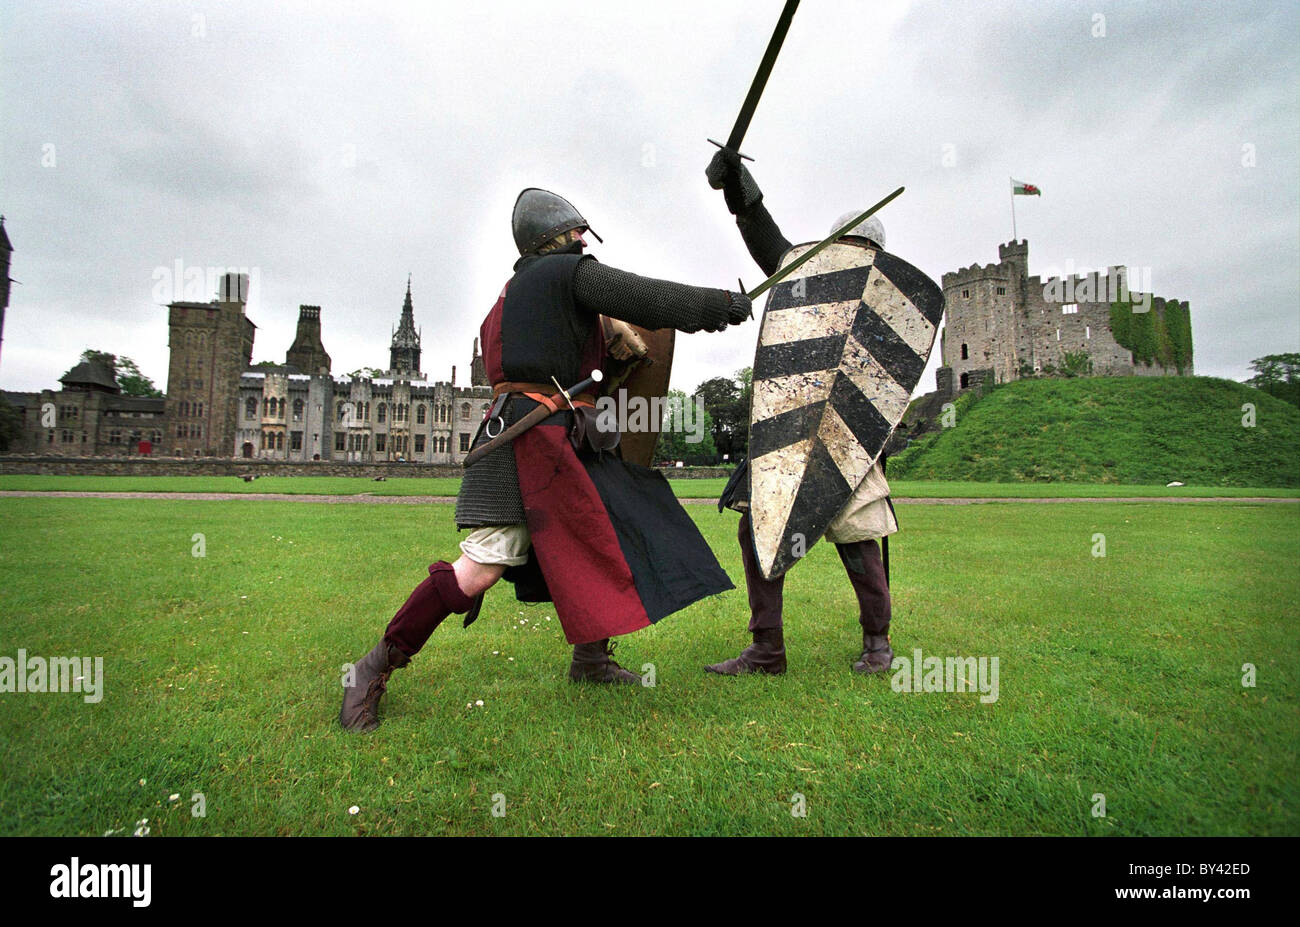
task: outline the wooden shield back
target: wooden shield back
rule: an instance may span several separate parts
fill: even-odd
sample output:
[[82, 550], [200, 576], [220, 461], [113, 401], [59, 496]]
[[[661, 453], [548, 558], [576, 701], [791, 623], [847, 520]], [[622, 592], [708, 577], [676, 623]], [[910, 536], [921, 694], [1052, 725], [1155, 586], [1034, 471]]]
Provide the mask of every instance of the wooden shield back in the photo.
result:
[[[635, 363], [626, 378], [606, 393], [617, 398], [619, 389], [625, 389], [628, 403], [636, 396], [648, 400], [666, 396], [669, 386], [676, 333], [674, 329], [649, 330], [636, 326], [632, 326], [644, 341], [648, 349], [646, 358]], [[652, 423], [655, 430], [648, 431], [622, 432], [621, 443], [623, 460], [649, 467], [653, 464], [654, 451], [660, 434], [657, 421]]]

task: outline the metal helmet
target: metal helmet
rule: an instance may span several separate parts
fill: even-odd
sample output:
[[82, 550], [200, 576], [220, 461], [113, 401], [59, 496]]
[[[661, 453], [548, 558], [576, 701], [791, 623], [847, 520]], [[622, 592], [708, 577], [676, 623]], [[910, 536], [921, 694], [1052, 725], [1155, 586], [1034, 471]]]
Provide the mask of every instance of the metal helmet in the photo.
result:
[[[886, 243], [884, 226], [876, 216], [870, 216], [845, 233], [845, 237], [851, 236], [865, 238], [883, 250]], [[863, 210], [854, 210], [844, 214], [837, 219], [831, 228], [832, 233], [861, 213]]]
[[[537, 188], [527, 188], [520, 193], [513, 210], [512, 221], [513, 237], [521, 255], [536, 253], [538, 249], [561, 234], [577, 228], [590, 230], [589, 224], [571, 203], [559, 195]], [[599, 240], [603, 241], [593, 230], [592, 234]]]

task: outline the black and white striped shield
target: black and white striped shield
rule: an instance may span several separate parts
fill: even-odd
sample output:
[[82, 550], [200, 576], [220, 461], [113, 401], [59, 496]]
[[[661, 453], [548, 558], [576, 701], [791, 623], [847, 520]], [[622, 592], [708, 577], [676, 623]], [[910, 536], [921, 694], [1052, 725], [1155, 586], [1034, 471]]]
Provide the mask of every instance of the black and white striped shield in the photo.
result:
[[[783, 575], [822, 535], [872, 467], [894, 428], [901, 420], [931, 352], [945, 303], [940, 287], [918, 269], [895, 256], [858, 243], [841, 241], [829, 246], [772, 289], [762, 322], [754, 366], [750, 434], [751, 517], [757, 558], [766, 579]], [[815, 243], [793, 247], [783, 262], [792, 261]]]

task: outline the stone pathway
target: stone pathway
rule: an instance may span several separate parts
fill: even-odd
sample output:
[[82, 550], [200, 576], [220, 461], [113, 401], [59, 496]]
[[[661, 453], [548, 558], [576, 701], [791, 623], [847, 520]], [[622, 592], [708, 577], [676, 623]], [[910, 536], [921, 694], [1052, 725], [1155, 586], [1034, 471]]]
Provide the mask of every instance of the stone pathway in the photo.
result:
[[[456, 501], [455, 496], [385, 496], [369, 494], [337, 495], [315, 494], [158, 492], [1, 491], [0, 498], [81, 498], [148, 499], [190, 501], [225, 501], [244, 500], [339, 504], [450, 504]], [[934, 497], [928, 498], [894, 497], [895, 504], [944, 505], [959, 505], [997, 503], [1052, 504], [1073, 503], [1282, 503], [1299, 504], [1300, 498], [1272, 497], [1168, 497], [1131, 496], [1127, 497], [1054, 497], [1032, 498], [1004, 497]], [[685, 505], [716, 505], [715, 498], [685, 498], [678, 500]]]

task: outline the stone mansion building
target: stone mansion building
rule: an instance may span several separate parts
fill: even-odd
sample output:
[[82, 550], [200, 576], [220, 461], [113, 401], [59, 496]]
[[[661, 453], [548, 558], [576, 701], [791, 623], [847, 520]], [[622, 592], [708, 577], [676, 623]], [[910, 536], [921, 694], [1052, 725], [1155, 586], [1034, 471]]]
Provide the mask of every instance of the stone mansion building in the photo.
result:
[[457, 386], [455, 365], [448, 380], [431, 382], [420, 370], [421, 335], [416, 327], [409, 279], [398, 325], [393, 333], [387, 367], [336, 380], [322, 340], [320, 306], [300, 306], [296, 336], [282, 364], [250, 364], [256, 326], [245, 314], [248, 277], [229, 273], [221, 278], [218, 296], [210, 302], [174, 302], [168, 305], [169, 367], [165, 399], [122, 396], [112, 371], [99, 361], [80, 362], [61, 378], [62, 390], [3, 393], [23, 418], [23, 433], [9, 452], [71, 456], [122, 456], [140, 453], [141, 441], [149, 441], [153, 455], [180, 457], [264, 458], [295, 461], [327, 460], [367, 462], [398, 461], [459, 465], [492, 398], [477, 340], [473, 344], [469, 386]]

